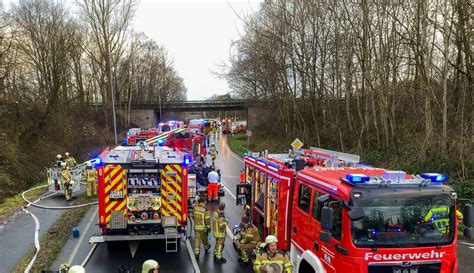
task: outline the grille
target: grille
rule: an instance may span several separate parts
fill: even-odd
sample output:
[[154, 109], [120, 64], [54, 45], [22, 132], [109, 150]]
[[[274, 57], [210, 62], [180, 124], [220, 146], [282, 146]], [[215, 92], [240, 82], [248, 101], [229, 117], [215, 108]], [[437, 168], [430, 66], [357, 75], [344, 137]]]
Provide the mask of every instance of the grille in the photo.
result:
[[440, 273], [441, 269], [441, 263], [433, 263], [417, 264], [414, 262], [412, 266], [392, 265], [369, 265], [368, 269], [368, 273]]
[[125, 229], [126, 225], [126, 223], [123, 211], [112, 211], [111, 213], [110, 228], [113, 229]]

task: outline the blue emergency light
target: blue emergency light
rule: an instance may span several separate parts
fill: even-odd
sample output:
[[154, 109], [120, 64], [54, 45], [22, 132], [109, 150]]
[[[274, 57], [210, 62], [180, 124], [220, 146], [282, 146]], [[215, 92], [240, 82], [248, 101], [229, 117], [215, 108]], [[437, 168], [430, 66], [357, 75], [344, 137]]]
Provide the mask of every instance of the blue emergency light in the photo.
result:
[[357, 184], [358, 183], [362, 183], [366, 182], [370, 180], [370, 177], [362, 174], [348, 174], [347, 173], [346, 178], [349, 182]]
[[187, 156], [185, 154], [184, 159], [184, 164], [183, 162], [184, 166], [189, 166], [191, 163], [191, 159]]
[[421, 177], [425, 179], [430, 179], [431, 182], [436, 183], [442, 183], [446, 181], [447, 180], [447, 176], [442, 174], [436, 173], [423, 173], [422, 172]]
[[158, 145], [161, 146], [164, 144], [164, 139], [158, 139]]

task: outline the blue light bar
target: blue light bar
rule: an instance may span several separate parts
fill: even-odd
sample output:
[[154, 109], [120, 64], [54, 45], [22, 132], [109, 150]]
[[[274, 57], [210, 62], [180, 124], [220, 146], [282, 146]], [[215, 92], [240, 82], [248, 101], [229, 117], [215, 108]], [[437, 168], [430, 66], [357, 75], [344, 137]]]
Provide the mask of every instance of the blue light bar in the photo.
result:
[[425, 179], [430, 179], [431, 182], [436, 183], [442, 183], [446, 181], [447, 180], [447, 176], [442, 174], [436, 173], [423, 173], [422, 172], [421, 177]]
[[158, 139], [158, 141], [157, 141], [160, 147], [161, 146], [164, 144], [164, 139]]
[[346, 177], [347, 180], [352, 183], [362, 183], [366, 182], [370, 180], [370, 177], [362, 174], [347, 174]]

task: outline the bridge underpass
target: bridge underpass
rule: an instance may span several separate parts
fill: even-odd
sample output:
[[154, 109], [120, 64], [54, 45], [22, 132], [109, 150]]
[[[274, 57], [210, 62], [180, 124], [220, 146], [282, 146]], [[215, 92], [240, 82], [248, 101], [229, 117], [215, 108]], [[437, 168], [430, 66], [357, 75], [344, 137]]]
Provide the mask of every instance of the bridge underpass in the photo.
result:
[[[256, 121], [262, 109], [262, 105], [258, 103], [249, 103], [244, 100], [232, 100], [222, 101], [217, 100], [213, 101], [176, 101], [157, 103], [137, 103], [131, 105], [130, 116], [130, 122], [135, 126], [145, 128], [155, 127], [160, 120], [179, 119], [184, 119], [185, 117], [196, 118], [236, 118], [242, 120], [246, 120], [249, 127], [256, 123]], [[124, 118], [126, 112], [122, 109], [118, 109], [117, 113], [119, 117]]]

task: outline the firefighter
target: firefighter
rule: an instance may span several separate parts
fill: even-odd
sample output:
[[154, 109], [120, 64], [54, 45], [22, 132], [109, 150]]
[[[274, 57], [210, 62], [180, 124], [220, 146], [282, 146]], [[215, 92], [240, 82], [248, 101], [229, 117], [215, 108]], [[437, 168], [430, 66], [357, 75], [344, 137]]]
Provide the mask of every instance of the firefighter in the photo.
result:
[[209, 201], [213, 200], [217, 200], [218, 198], [219, 178], [219, 174], [212, 169], [211, 170], [207, 175], [208, 181], [208, 199]]
[[89, 160], [86, 164], [86, 168], [83, 174], [83, 180], [85, 180], [86, 184], [86, 193], [88, 197], [91, 197], [92, 195], [97, 196], [97, 172], [92, 166], [92, 164]]
[[214, 165], [218, 152], [216, 147], [214, 143], [211, 143], [210, 149], [210, 153], [212, 161], [212, 165]]
[[259, 232], [256, 226], [252, 224], [247, 216], [243, 216], [241, 219], [241, 225], [243, 226], [243, 230], [239, 233], [240, 239], [238, 245], [241, 254], [241, 258], [238, 259], [239, 262], [245, 263], [249, 263], [249, 252], [256, 248], [257, 244], [262, 241], [261, 240]]
[[[424, 221], [429, 222], [431, 222], [441, 233], [446, 234], [448, 231], [450, 216], [449, 218], [450, 209], [449, 207], [443, 206], [444, 207], [439, 207], [433, 208], [428, 212], [424, 219]], [[458, 210], [456, 210], [456, 215], [458, 220], [462, 220], [463, 218], [463, 214]]]
[[214, 236], [216, 241], [214, 249], [214, 261], [217, 263], [225, 263], [226, 259], [222, 257], [222, 254], [224, 246], [226, 235], [226, 229], [228, 221], [226, 220], [224, 212], [225, 207], [225, 203], [220, 203], [218, 210], [214, 212], [213, 217], [213, 230]]
[[200, 253], [200, 248], [201, 240], [206, 252], [207, 253], [210, 248], [210, 245], [208, 239], [208, 234], [211, 230], [210, 219], [210, 214], [206, 207], [206, 197], [199, 197], [197, 205], [193, 208], [194, 228], [194, 254], [198, 260]]
[[66, 152], [65, 155], [65, 161], [69, 168], [70, 166], [70, 168], [76, 166], [77, 164], [76, 160], [68, 153], [70, 152]]
[[71, 179], [71, 175], [66, 163], [64, 162], [62, 162], [61, 167], [62, 167], [61, 172], [61, 178], [63, 185], [65, 195], [65, 199], [69, 201], [70, 200], [72, 199]]
[[292, 263], [289, 258], [287, 254], [283, 252], [278, 249], [278, 240], [274, 235], [270, 235], [266, 237], [265, 242], [260, 245], [261, 249], [257, 255], [253, 267], [256, 273], [268, 273], [272, 272], [292, 273]]
[[56, 160], [55, 167], [61, 168], [62, 166], [62, 164], [64, 161], [61, 155], [59, 153], [56, 157]]
[[142, 266], [142, 270], [141, 273], [159, 273], [159, 270], [160, 266], [158, 262], [154, 260], [150, 259], [144, 262]]

